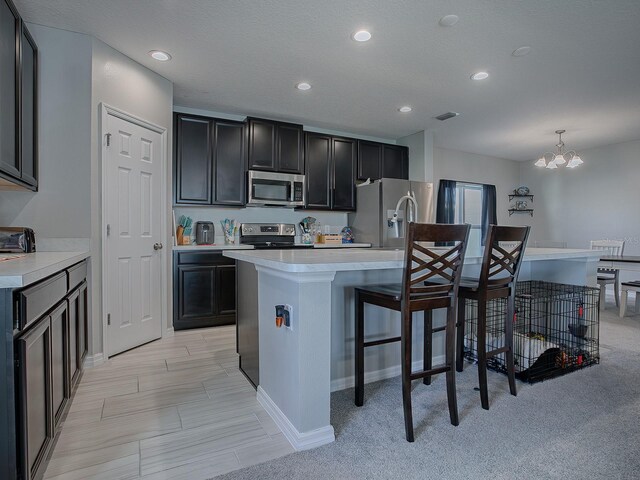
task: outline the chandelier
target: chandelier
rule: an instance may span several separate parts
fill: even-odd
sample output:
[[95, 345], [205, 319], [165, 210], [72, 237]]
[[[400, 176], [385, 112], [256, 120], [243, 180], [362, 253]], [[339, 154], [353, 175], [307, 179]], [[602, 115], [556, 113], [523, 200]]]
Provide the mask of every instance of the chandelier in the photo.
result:
[[559, 141], [556, 145], [557, 149], [555, 153], [549, 152], [544, 153], [535, 163], [535, 166], [541, 167], [545, 167], [549, 169], [556, 169], [560, 166], [566, 164], [566, 168], [574, 168], [584, 163], [578, 154], [575, 150], [565, 151], [564, 149], [565, 145], [562, 139], [562, 134], [566, 132], [565, 130], [556, 130], [555, 133], [559, 135]]

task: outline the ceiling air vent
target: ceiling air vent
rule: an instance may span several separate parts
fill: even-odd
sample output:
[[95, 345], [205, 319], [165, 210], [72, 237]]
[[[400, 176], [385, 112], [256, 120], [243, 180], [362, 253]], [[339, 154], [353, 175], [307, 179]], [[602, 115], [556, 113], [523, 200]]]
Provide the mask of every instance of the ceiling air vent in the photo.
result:
[[435, 117], [437, 119], [441, 121], [444, 121], [451, 118], [455, 117], [459, 115], [459, 113], [453, 112], [448, 112], [446, 113], [445, 113]]

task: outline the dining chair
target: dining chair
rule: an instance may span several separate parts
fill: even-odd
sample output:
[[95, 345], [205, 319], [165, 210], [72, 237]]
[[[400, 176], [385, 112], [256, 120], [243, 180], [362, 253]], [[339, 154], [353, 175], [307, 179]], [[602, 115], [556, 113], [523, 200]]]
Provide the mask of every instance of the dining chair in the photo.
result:
[[[514, 227], [490, 225], [488, 231], [480, 274], [478, 279], [463, 278], [459, 286], [458, 304], [456, 368], [458, 372], [463, 372], [466, 300], [475, 300], [477, 304], [477, 354], [479, 385], [482, 409], [489, 410], [487, 379], [487, 360], [503, 353], [506, 358], [508, 381], [511, 395], [516, 395], [514, 354], [513, 347], [513, 322], [515, 310], [515, 289], [529, 233], [530, 227]], [[503, 347], [487, 351], [487, 302], [497, 299], [506, 299], [507, 305], [504, 326], [505, 341]], [[508, 247], [502, 245], [513, 245]]]
[[[600, 308], [605, 309], [606, 291], [606, 285], [614, 285], [614, 293], [616, 305], [619, 309], [620, 303], [619, 284], [620, 286], [619, 275], [620, 271], [616, 268], [598, 268], [597, 273], [597, 282], [600, 288]], [[589, 242], [592, 250], [602, 250], [606, 256], [619, 256], [623, 255], [625, 242], [617, 240], [598, 240]]]
[[[368, 285], [355, 288], [355, 406], [362, 406], [364, 402], [364, 348], [400, 341], [401, 345], [401, 369], [403, 406], [406, 438], [409, 443], [414, 441], [411, 395], [411, 380], [422, 379], [424, 384], [429, 385], [433, 375], [446, 372], [446, 384], [450, 421], [455, 426], [459, 424], [455, 382], [455, 329], [458, 287], [470, 229], [470, 225], [432, 224], [418, 224], [413, 222], [408, 224], [406, 238], [402, 284], [390, 285]], [[366, 303], [400, 312], [400, 336], [388, 338], [365, 341], [365, 308]], [[424, 312], [423, 370], [412, 372], [412, 338], [413, 312]], [[445, 363], [436, 367], [432, 366], [432, 334], [445, 331]], [[446, 323], [443, 327], [432, 328], [432, 309], [447, 309]], [[436, 242], [446, 242], [451, 246], [441, 247], [429, 246]]]

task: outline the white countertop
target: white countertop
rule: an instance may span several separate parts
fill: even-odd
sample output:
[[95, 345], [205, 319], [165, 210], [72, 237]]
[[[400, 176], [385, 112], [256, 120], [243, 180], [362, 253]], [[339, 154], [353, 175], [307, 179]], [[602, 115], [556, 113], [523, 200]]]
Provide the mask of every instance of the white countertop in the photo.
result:
[[[213, 244], [211, 245], [195, 245], [173, 246], [173, 251], [206, 251], [229, 250], [252, 250], [255, 248], [251, 245], [243, 245], [237, 244], [233, 245], [219, 244]], [[371, 243], [353, 243], [351, 244], [313, 244], [313, 248], [318, 249], [328, 249], [351, 248], [371, 248]], [[306, 247], [310, 245], [297, 243], [295, 245]]]
[[232, 245], [220, 244], [213, 244], [209, 245], [181, 245], [171, 247], [175, 251], [207, 251], [230, 250], [252, 250], [254, 246], [250, 245], [242, 245], [236, 244]]
[[[327, 252], [310, 249], [234, 251], [225, 252], [224, 256], [285, 272], [317, 272], [390, 269], [403, 268], [404, 250], [387, 249], [355, 248], [354, 249], [334, 250]], [[603, 253], [594, 250], [539, 248], [526, 248], [524, 261], [558, 260], [577, 259], [598, 259]], [[465, 264], [480, 264], [482, 260], [481, 256], [465, 257]]]
[[72, 252], [40, 252], [25, 254], [21, 257], [0, 262], [0, 288], [16, 288], [23, 287], [38, 281], [62, 270], [89, 257], [90, 251], [74, 251]]

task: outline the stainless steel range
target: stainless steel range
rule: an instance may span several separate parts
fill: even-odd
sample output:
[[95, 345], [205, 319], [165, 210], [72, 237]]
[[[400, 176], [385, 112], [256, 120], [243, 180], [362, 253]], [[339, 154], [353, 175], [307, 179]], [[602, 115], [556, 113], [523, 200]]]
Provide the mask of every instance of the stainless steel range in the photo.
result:
[[302, 248], [313, 248], [313, 245], [303, 245], [295, 243], [296, 229], [295, 224], [271, 223], [242, 223], [240, 230], [240, 244], [248, 245], [252, 245], [257, 249], [279, 249]]

